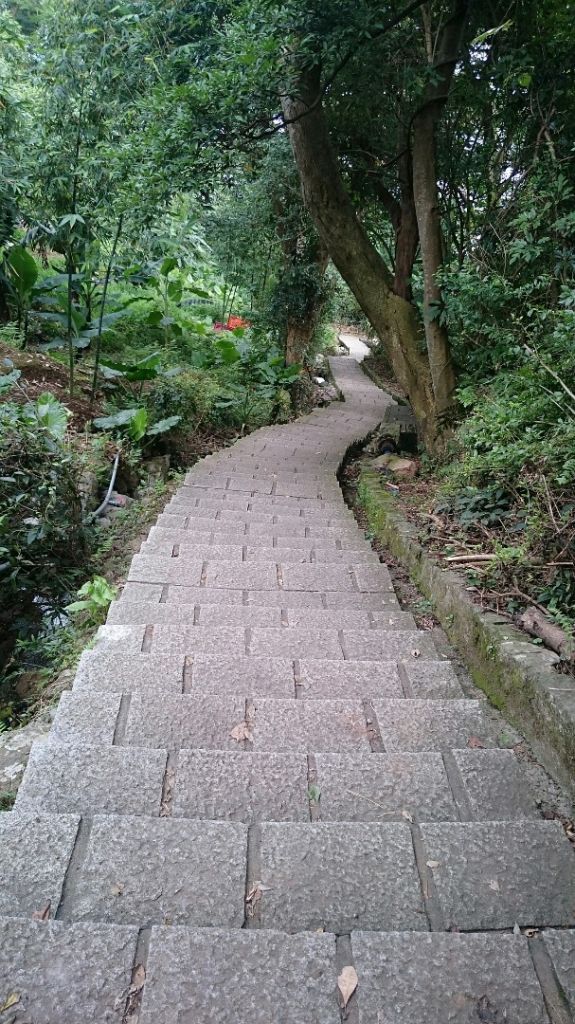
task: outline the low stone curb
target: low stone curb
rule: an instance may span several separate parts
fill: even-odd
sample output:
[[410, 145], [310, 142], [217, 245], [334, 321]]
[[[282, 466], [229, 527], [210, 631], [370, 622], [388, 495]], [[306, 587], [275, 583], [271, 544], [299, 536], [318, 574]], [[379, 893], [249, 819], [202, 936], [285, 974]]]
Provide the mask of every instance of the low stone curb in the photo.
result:
[[395, 496], [385, 489], [380, 475], [366, 468], [361, 473], [357, 499], [366, 513], [371, 530], [406, 568], [417, 585], [432, 604], [434, 612], [452, 643], [463, 659], [476, 685], [482, 689], [497, 708], [505, 711], [530, 744], [545, 767], [575, 792], [575, 680], [554, 671], [558, 656], [529, 642], [523, 633], [494, 613], [483, 610], [471, 601], [465, 576], [439, 565], [419, 542], [417, 528], [405, 518], [397, 507]]

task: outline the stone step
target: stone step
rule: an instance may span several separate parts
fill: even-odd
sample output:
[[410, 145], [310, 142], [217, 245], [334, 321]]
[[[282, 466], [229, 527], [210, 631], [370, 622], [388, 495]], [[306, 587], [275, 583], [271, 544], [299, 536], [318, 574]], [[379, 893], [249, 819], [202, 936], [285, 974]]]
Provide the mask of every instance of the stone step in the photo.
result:
[[211, 546], [205, 551], [201, 545], [195, 552], [193, 548], [174, 557], [149, 553], [134, 555], [127, 579], [133, 582], [176, 584], [195, 587], [201, 584], [210, 587], [255, 590], [303, 590], [315, 592], [342, 591], [388, 592], [393, 590], [391, 579], [387, 569], [379, 565], [366, 565], [354, 561], [355, 551], [348, 551], [349, 560], [345, 564], [297, 563], [289, 562], [283, 549], [279, 549], [277, 562], [243, 562], [237, 552], [230, 561], [228, 546]]
[[575, 923], [575, 856], [559, 822], [422, 823], [422, 850], [418, 866], [411, 828], [407, 823], [307, 822], [264, 822], [253, 827], [248, 860], [248, 827], [241, 823], [165, 818], [95, 816], [86, 831], [73, 873], [65, 890], [80, 819], [70, 815], [27, 815], [17, 810], [0, 817], [0, 911], [5, 916], [30, 917], [49, 903], [51, 912], [66, 920], [81, 920], [146, 927], [159, 924], [236, 928], [245, 926], [246, 892], [259, 885], [256, 925], [287, 932], [324, 930], [340, 934], [359, 928], [372, 931], [426, 931], [441, 918], [444, 929], [465, 931], [522, 927], [573, 927]]
[[[248, 824], [264, 821], [307, 821], [311, 818], [330, 822], [449, 821], [466, 820], [487, 821], [538, 818], [535, 802], [513, 752], [501, 750], [455, 750], [449, 762], [438, 753], [402, 754], [347, 754], [315, 753], [309, 762], [305, 753], [276, 753], [239, 750], [182, 749], [175, 757], [171, 782], [172, 816], [197, 819], [238, 821]], [[158, 816], [166, 763], [166, 751], [105, 746], [72, 745], [53, 741], [35, 743], [28, 770], [17, 798], [16, 810], [26, 813], [94, 814]]]
[[[140, 653], [144, 644], [151, 653], [169, 656], [176, 655], [188, 656], [195, 653], [214, 654], [224, 651], [253, 656], [346, 660], [352, 661], [363, 660], [384, 661], [437, 659], [437, 653], [430, 636], [418, 631], [385, 629], [378, 626], [367, 630], [305, 629], [298, 627], [255, 627], [181, 624], [168, 624], [146, 625], [141, 623], [132, 625], [108, 624], [98, 630], [96, 650]], [[126, 602], [127, 614], [131, 603]]]
[[151, 547], [157, 542], [169, 542], [187, 545], [211, 543], [260, 544], [272, 547], [299, 547], [310, 549], [315, 546], [327, 548], [340, 546], [350, 550], [354, 549], [363, 550], [370, 545], [360, 529], [325, 527], [306, 527], [303, 523], [299, 525], [274, 523], [257, 523], [251, 524], [240, 521], [234, 522], [194, 519], [187, 525], [177, 523], [154, 526], [149, 532], [146, 544]]
[[333, 629], [365, 630], [375, 628], [398, 631], [407, 630], [414, 633], [416, 629], [415, 621], [409, 613], [392, 610], [373, 612], [349, 609], [293, 608], [276, 606], [210, 603], [205, 600], [197, 604], [182, 604], [154, 601], [126, 601], [122, 599], [113, 603], [108, 611], [107, 622], [113, 624], [180, 624], [209, 626], [236, 625], [269, 627]]
[[361, 593], [353, 591], [334, 592], [292, 591], [279, 590], [275, 591], [253, 591], [227, 588], [191, 587], [158, 583], [130, 582], [124, 586], [120, 596], [122, 602], [128, 600], [138, 602], [154, 601], [154, 603], [164, 602], [170, 605], [227, 605], [272, 606], [286, 609], [295, 608], [330, 608], [371, 611], [376, 613], [390, 609], [400, 610], [398, 602], [393, 590], [374, 593]]
[[247, 737], [254, 750], [277, 752], [369, 752], [372, 741], [388, 752], [418, 752], [476, 747], [508, 747], [520, 739], [511, 729], [504, 729], [487, 715], [481, 701], [463, 700], [376, 699], [367, 704], [358, 699], [324, 699], [306, 700], [260, 697], [248, 700], [237, 694], [207, 695], [135, 692], [125, 698], [120, 706], [120, 693], [96, 693], [80, 689], [63, 695], [54, 723], [53, 738], [68, 742], [99, 743], [114, 742], [128, 746], [169, 748], [239, 749], [233, 731], [247, 722]]
[[177, 652], [166, 655], [156, 655], [149, 652], [125, 655], [97, 647], [82, 654], [74, 681], [74, 689], [125, 694], [136, 691], [180, 694], [185, 691], [209, 694], [234, 693], [243, 696], [273, 697], [278, 696], [310, 700], [329, 698], [387, 698], [416, 697], [448, 699], [462, 697], [461, 689], [450, 664], [446, 662], [425, 662], [426, 672], [419, 663], [388, 661], [347, 662], [324, 659], [302, 659], [297, 663], [291, 659], [226, 655], [195, 654], [189, 657]]
[[321, 564], [344, 563], [380, 565], [379, 558], [366, 542], [362, 547], [355, 545], [348, 548], [343, 542], [338, 549], [334, 544], [329, 548], [313, 542], [299, 546], [273, 545], [264, 541], [246, 538], [246, 544], [241, 537], [230, 543], [208, 543], [197, 537], [189, 543], [183, 530], [176, 541], [152, 538], [141, 545], [140, 552], [142, 559], [168, 562], [171, 559], [196, 561], [224, 560], [241, 562], [304, 563], [317, 563]]

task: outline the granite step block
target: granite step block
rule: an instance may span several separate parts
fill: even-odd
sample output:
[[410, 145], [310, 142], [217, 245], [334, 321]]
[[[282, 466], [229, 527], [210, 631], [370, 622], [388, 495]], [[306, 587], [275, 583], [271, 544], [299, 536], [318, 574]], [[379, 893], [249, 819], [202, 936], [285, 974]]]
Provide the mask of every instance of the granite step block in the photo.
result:
[[97, 649], [83, 652], [79, 662], [73, 686], [73, 691], [84, 690], [103, 692], [129, 693], [134, 691], [178, 693], [182, 693], [185, 660], [184, 656], [176, 654], [166, 657], [145, 653], [127, 655], [102, 653]]
[[95, 816], [93, 821], [86, 853], [67, 914], [71, 919], [135, 925], [146, 927], [156, 924], [238, 928], [243, 926], [247, 848], [247, 827], [239, 823], [185, 820]]
[[359, 822], [421, 821], [457, 821], [459, 817], [441, 755], [437, 753], [411, 754], [391, 754], [341, 755], [318, 753], [315, 757], [319, 795], [319, 811], [322, 821]]
[[431, 637], [422, 631], [414, 631], [404, 630], [396, 631], [379, 627], [366, 630], [343, 629], [342, 634], [342, 645], [347, 659], [354, 660], [392, 660], [437, 659], [437, 651]]
[[295, 698], [295, 683], [293, 662], [288, 658], [254, 657], [238, 657], [223, 655], [195, 655], [190, 661], [187, 673], [187, 690], [193, 694], [234, 694], [238, 696], [247, 696]]
[[64, 744], [68, 743], [98, 745], [112, 744], [120, 708], [121, 694], [114, 692], [101, 692], [85, 691], [80, 695], [72, 691], [62, 693], [47, 741]]
[[351, 936], [353, 959], [359, 978], [357, 997], [360, 1024], [477, 1024], [481, 1021], [505, 1024], [550, 1024], [525, 937], [511, 934], [383, 934], [356, 931]]
[[401, 663], [402, 671], [406, 678], [408, 686], [415, 698], [431, 699], [464, 698], [464, 693], [451, 663], [447, 661], [440, 661], [434, 662], [428, 659], [421, 661], [412, 656]]
[[189, 627], [196, 625], [205, 626], [250, 626], [281, 627], [281, 609], [263, 607], [256, 609], [234, 604], [208, 604], [204, 602], [200, 605], [171, 602], [161, 603], [129, 601], [124, 604], [121, 600], [115, 602], [110, 606], [107, 621], [111, 623], [173, 625], [182, 624]]
[[454, 928], [464, 931], [513, 928], [516, 923], [521, 927], [573, 927], [575, 923], [575, 854], [559, 823], [551, 821], [525, 821], [521, 822], [426, 824], [421, 826], [428, 864], [432, 862], [431, 870], [447, 929]]
[[284, 628], [276, 629], [254, 627], [251, 632], [249, 647], [249, 655], [294, 658], [313, 658], [344, 659], [337, 629], [314, 630], [294, 627], [290, 629]]
[[253, 747], [254, 751], [313, 753], [317, 751], [340, 752], [370, 752], [370, 747], [368, 730], [364, 712], [360, 702], [347, 700], [290, 701], [266, 699], [258, 699], [253, 702]]
[[3, 918], [0, 922], [0, 997], [4, 1003], [9, 995], [16, 993], [20, 999], [5, 1013], [6, 1023], [32, 1021], [36, 1024], [79, 1024], [84, 1021], [102, 1024], [122, 1024], [135, 956], [138, 933], [137, 928], [100, 925], [93, 922], [70, 924], [59, 921], [38, 921]]
[[18, 812], [0, 813], [0, 915], [30, 918], [44, 911], [52, 918], [55, 914], [61, 898], [66, 872], [75, 843], [80, 819], [74, 815], [25, 814]]
[[217, 929], [192, 930], [175, 927], [152, 929], [145, 990], [139, 1024], [203, 1024], [328, 1024], [341, 1024], [335, 988], [337, 974], [334, 936], [310, 934], [287, 935], [274, 931], [224, 931]]
[[181, 750], [178, 755], [174, 791], [173, 816], [197, 819], [238, 821], [250, 824], [261, 821], [309, 821], [307, 761], [305, 754], [282, 754], [195, 750]]
[[343, 828], [337, 823], [317, 823], [312, 826], [287, 823], [263, 823], [260, 828], [259, 854], [262, 895], [259, 904], [259, 917], [262, 927], [290, 932], [323, 930], [338, 933], [351, 931], [358, 926], [369, 930], [400, 931], [428, 930], [409, 826], [401, 824], [348, 824]]
[[370, 698], [404, 698], [404, 692], [396, 662], [366, 662], [356, 661], [352, 662], [315, 659], [301, 659], [299, 665], [298, 682], [300, 689], [299, 695], [302, 699], [309, 700], [341, 698], [359, 699]]
[[228, 696], [220, 697], [185, 695], [177, 697], [166, 695], [160, 698], [139, 694], [132, 694], [123, 743], [125, 747], [136, 747], [177, 749], [181, 747], [212, 749], [238, 749], [238, 742], [231, 735], [232, 730], [245, 719], [245, 701], [242, 697]]
[[406, 699], [402, 700], [377, 700], [373, 701], [385, 750], [389, 752], [398, 751], [413, 752], [467, 748], [471, 744], [472, 749], [479, 746], [492, 747], [502, 745], [494, 723], [485, 713], [483, 701], [469, 699], [433, 700]]
[[166, 750], [141, 748], [137, 750], [108, 746], [73, 746], [37, 741], [32, 746], [29, 760], [15, 803], [15, 809], [20, 813], [42, 813], [91, 815], [96, 813], [155, 816], [159, 814], [167, 756]]
[[453, 750], [453, 756], [470, 804], [474, 818], [478, 821], [501, 821], [517, 819], [540, 819], [534, 796], [530, 790], [525, 775], [517, 758], [511, 750], [489, 749]]

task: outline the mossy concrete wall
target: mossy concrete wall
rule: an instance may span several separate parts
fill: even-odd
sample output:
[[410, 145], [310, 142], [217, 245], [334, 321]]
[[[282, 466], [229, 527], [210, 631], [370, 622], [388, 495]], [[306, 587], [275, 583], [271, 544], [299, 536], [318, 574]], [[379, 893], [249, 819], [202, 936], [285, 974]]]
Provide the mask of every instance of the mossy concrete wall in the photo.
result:
[[397, 506], [397, 498], [388, 490], [377, 472], [363, 468], [357, 497], [367, 516], [371, 530], [408, 570], [413, 580], [431, 603], [436, 616], [467, 667], [475, 683], [523, 734], [542, 763], [556, 777], [575, 792], [575, 680], [556, 671], [557, 656], [530, 643], [524, 634], [496, 614], [484, 611], [471, 601], [464, 576], [439, 565], [419, 542], [417, 530], [402, 514]]

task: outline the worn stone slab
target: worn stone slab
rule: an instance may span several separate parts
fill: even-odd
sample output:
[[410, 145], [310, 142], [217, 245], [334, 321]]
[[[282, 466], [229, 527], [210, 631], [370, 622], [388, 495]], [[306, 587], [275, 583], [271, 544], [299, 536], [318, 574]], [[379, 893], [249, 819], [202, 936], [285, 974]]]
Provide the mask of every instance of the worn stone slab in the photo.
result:
[[352, 570], [348, 567], [303, 564], [299, 565], [285, 564], [281, 563], [280, 568], [283, 589], [287, 591], [292, 590], [304, 590], [322, 592], [337, 590], [342, 591], [349, 591], [356, 590]]
[[421, 828], [428, 861], [438, 865], [431, 868], [447, 928], [455, 927], [464, 930], [513, 928], [516, 923], [520, 926], [541, 927], [573, 926], [575, 922], [575, 856], [560, 824], [551, 820], [506, 823], [423, 824]]
[[305, 699], [346, 698], [357, 699], [378, 697], [393, 698], [402, 698], [404, 694], [397, 667], [394, 662], [351, 662], [314, 659], [300, 660], [298, 681], [302, 689], [301, 697]]
[[469, 743], [476, 745], [480, 743], [487, 747], [497, 746], [497, 738], [494, 734], [493, 726], [484, 713], [483, 702], [475, 700], [430, 700], [404, 699], [403, 701], [395, 700], [374, 701], [374, 705], [384, 746], [387, 751], [426, 751], [468, 747]]
[[433, 662], [427, 658], [423, 663], [412, 656], [401, 663], [414, 697], [428, 699], [464, 698], [464, 694], [451, 663], [446, 661]]
[[324, 929], [328, 931], [347, 932], [358, 926], [368, 929], [400, 931], [426, 929], [427, 925], [409, 826], [400, 824], [347, 824], [345, 828], [335, 823], [307, 825], [280, 823], [266, 823], [261, 826], [260, 857], [263, 893], [259, 905], [262, 925], [288, 931]]
[[275, 565], [254, 563], [250, 564], [214, 560], [208, 562], [205, 574], [205, 583], [207, 587], [247, 590], [253, 589], [266, 590], [278, 590], [278, 577]]
[[174, 585], [165, 588], [165, 595], [166, 603], [170, 605], [190, 604], [199, 605], [206, 603], [211, 605], [232, 606], [243, 605], [243, 593], [241, 589], [234, 590], [221, 588], [217, 589], [206, 587], [190, 587]]
[[294, 608], [319, 609], [323, 607], [321, 594], [304, 591], [288, 591], [279, 590], [275, 591], [246, 591], [246, 604], [254, 606], [263, 607], [277, 607], [288, 610]]
[[366, 751], [370, 749], [364, 712], [359, 702], [337, 700], [307, 701], [286, 701], [279, 699], [258, 699], [254, 702], [253, 749], [257, 751], [312, 753], [316, 751], [347, 752]]
[[0, 923], [0, 1006], [11, 993], [19, 993], [19, 1002], [4, 1014], [7, 1024], [31, 1021], [35, 1024], [77, 1024], [91, 1022], [99, 1024], [121, 1024], [134, 961], [138, 933], [136, 928], [105, 926], [92, 923], [67, 924], [59, 921], [34, 921], [3, 918]]
[[336, 997], [334, 979], [337, 975], [334, 936], [313, 934], [287, 935], [272, 931], [223, 931], [211, 928], [197, 931], [181, 928], [154, 928], [151, 937], [146, 986], [139, 1024], [230, 1024], [339, 1024], [340, 1016]]
[[231, 607], [203, 604], [198, 608], [198, 621], [200, 626], [242, 625], [252, 627], [280, 628], [282, 624], [281, 611], [280, 607], [266, 606], [251, 606]]
[[0, 814], [0, 914], [29, 917], [48, 908], [49, 917], [55, 915], [61, 896], [66, 871], [74, 846], [80, 818], [70, 815], [29, 815], [13, 812]]
[[309, 821], [307, 762], [305, 755], [195, 750], [184, 750], [179, 753], [174, 788], [174, 802], [172, 814], [176, 817], [239, 821], [249, 824], [259, 821]]
[[120, 706], [121, 694], [111, 692], [86, 692], [82, 693], [81, 703], [78, 702], [78, 694], [74, 692], [64, 692], [60, 699], [49, 736], [50, 741], [63, 743], [112, 744]]
[[471, 749], [453, 751], [454, 757], [476, 820], [496, 821], [539, 817], [534, 798], [530, 791], [519, 762], [511, 750], [491, 750]]
[[410, 817], [422, 821], [457, 821], [458, 816], [442, 759], [440, 754], [394, 754], [338, 755], [321, 753], [316, 755], [317, 781], [320, 791], [319, 807], [322, 821], [384, 822], [393, 820], [404, 821]]
[[120, 594], [120, 600], [125, 601], [150, 601], [159, 602], [162, 595], [163, 588], [161, 584], [131, 583], [125, 583]]
[[156, 559], [152, 556], [144, 555], [136, 555], [133, 560], [128, 573], [128, 581], [133, 582], [143, 581], [141, 582], [176, 584], [183, 586], [199, 586], [202, 576], [203, 562], [181, 561], [177, 558], [167, 559]]
[[237, 928], [243, 926], [247, 847], [247, 827], [238, 823], [178, 820], [167, 818], [124, 818], [96, 816], [93, 822], [86, 855], [75, 890], [70, 914], [73, 918], [146, 927], [152, 924]]
[[188, 688], [191, 693], [218, 694], [231, 693], [240, 696], [278, 697], [295, 698], [295, 686], [293, 664], [288, 658], [244, 657], [227, 656], [223, 654], [211, 656], [195, 655], [190, 666]]
[[292, 627], [323, 630], [328, 629], [341, 630], [346, 624], [349, 628], [370, 629], [371, 625], [368, 612], [354, 609], [327, 609], [323, 608], [314, 611], [303, 609], [295, 609], [287, 611], [287, 626]]
[[209, 749], [237, 749], [237, 742], [230, 735], [231, 730], [245, 718], [245, 702], [242, 698], [183, 695], [178, 697], [166, 695], [156, 698], [147, 695], [133, 694], [131, 700], [123, 743], [127, 746], [169, 748], [189, 747]]
[[352, 659], [371, 660], [406, 660], [416, 658], [437, 659], [437, 652], [432, 639], [420, 631], [401, 630], [397, 631], [389, 629], [374, 628], [367, 630], [344, 629], [342, 633], [342, 644], [347, 658]]
[[[234, 562], [242, 562], [244, 549], [242, 543], [225, 544], [221, 543], [201, 543], [196, 537], [196, 542], [188, 543], [185, 539], [177, 542], [168, 541], [155, 543], [148, 547], [146, 543], [142, 546], [141, 553], [142, 559], [157, 560], [171, 560], [181, 564], [194, 563], [198, 561], [216, 560]], [[174, 547], [178, 548], [177, 555], [172, 554]]]
[[94, 648], [99, 654], [103, 653], [128, 655], [133, 653], [137, 654], [141, 653], [145, 634], [145, 625], [121, 625], [103, 624], [97, 631], [95, 638], [96, 643]]
[[40, 742], [33, 745], [25, 774], [17, 796], [15, 808], [22, 813], [41, 812], [50, 813], [158, 815], [167, 755], [165, 751], [148, 749], [130, 750], [118, 747], [94, 746], [71, 746]]
[[565, 995], [572, 1013], [575, 1017], [575, 930], [553, 930], [549, 929], [544, 932], [542, 937], [546, 948], [551, 958], [555, 972]]
[[145, 601], [127, 601], [119, 600], [110, 605], [106, 622], [114, 624], [185, 624], [194, 625], [194, 606], [187, 604], [179, 605]]
[[295, 565], [311, 563], [324, 564], [354, 564], [373, 561], [376, 556], [369, 550], [348, 549], [327, 548], [291, 545], [274, 547], [269, 545], [255, 545], [251, 543], [246, 548], [246, 562], [279, 562], [283, 565]]
[[159, 656], [174, 657], [179, 654], [190, 655], [196, 652], [207, 654], [216, 654], [233, 651], [240, 655], [245, 654], [246, 636], [246, 629], [241, 626], [181, 626], [159, 624], [153, 626], [153, 630], [150, 640], [150, 651]]
[[83, 652], [79, 662], [73, 686], [73, 691], [81, 690], [108, 691], [123, 693], [132, 692], [136, 690], [181, 693], [183, 685], [184, 655], [176, 655], [170, 657], [156, 656], [150, 653], [142, 653], [123, 656], [119, 654], [107, 654], [97, 649]]
[[549, 1024], [542, 995], [529, 953], [526, 939], [512, 934], [377, 934], [373, 932], [353, 932], [352, 937], [353, 960], [359, 977], [358, 998], [360, 1024], [477, 1024], [481, 1021], [498, 1024]]
[[342, 659], [343, 656], [337, 630], [310, 630], [298, 628], [284, 629], [256, 628], [252, 629], [249, 647], [250, 655], [263, 656], [267, 654], [273, 657], [304, 658], [321, 658]]
[[393, 590], [393, 584], [388, 570], [382, 564], [378, 567], [358, 566], [354, 569], [354, 575], [358, 590], [361, 592], [384, 592]]
[[343, 592], [325, 592], [325, 604], [327, 608], [343, 609], [348, 608], [360, 609], [368, 611], [378, 611], [390, 609], [399, 610], [400, 606], [397, 597], [393, 591], [377, 593]]

